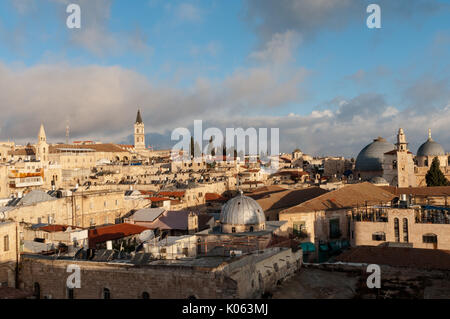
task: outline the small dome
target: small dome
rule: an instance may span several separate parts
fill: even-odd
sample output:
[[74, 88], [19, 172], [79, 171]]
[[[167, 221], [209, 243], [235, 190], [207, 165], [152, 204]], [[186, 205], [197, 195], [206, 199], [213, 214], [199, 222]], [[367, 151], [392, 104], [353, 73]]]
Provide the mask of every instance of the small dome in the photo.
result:
[[242, 194], [229, 200], [223, 207], [220, 216], [220, 220], [222, 224], [239, 225], [258, 225], [264, 223], [266, 219], [265, 218], [264, 212], [260, 205], [253, 199]]
[[427, 141], [420, 146], [417, 152], [417, 156], [440, 156], [445, 155], [445, 152], [442, 146], [438, 143], [433, 140], [434, 139], [429, 138]]
[[363, 148], [357, 157], [355, 167], [355, 171], [381, 171], [383, 162], [384, 154], [395, 149], [394, 145], [388, 142], [383, 137], [379, 137], [370, 144]]
[[389, 184], [383, 177], [377, 176], [375, 177], [373, 177], [370, 181], [370, 183], [377, 185], [377, 184], [381, 185], [382, 184]]

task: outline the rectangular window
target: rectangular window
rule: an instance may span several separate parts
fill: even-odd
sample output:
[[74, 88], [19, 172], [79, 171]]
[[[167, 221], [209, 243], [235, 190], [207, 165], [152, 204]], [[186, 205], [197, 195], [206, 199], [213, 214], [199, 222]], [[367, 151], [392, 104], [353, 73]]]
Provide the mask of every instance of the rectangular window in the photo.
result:
[[302, 237], [306, 237], [307, 235], [306, 229], [306, 225], [304, 221], [300, 221], [293, 224], [293, 233], [295, 236]]
[[9, 235], [5, 235], [7, 236], [4, 236], [4, 249], [5, 253], [7, 251], [9, 251]]
[[339, 222], [339, 218], [334, 218], [336, 219], [331, 219], [329, 220], [329, 224], [330, 238], [333, 239], [339, 238], [341, 235]]
[[437, 236], [435, 235], [423, 235], [423, 243], [437, 243]]
[[386, 239], [385, 233], [375, 233], [373, 234], [372, 235], [372, 240], [375, 241], [385, 241]]

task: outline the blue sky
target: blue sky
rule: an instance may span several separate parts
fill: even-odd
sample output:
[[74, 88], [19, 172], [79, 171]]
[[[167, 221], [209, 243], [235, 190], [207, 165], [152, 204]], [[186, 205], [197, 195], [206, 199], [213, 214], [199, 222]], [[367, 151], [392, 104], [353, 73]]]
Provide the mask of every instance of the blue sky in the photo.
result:
[[[6, 110], [0, 132], [0, 139], [13, 138], [19, 141], [34, 140], [40, 121], [45, 123], [49, 134], [54, 140], [63, 139], [66, 119], [70, 121], [72, 137], [121, 141], [131, 134], [131, 124], [138, 106], [142, 108], [148, 134], [153, 132], [155, 139], [168, 136], [176, 126], [191, 126], [195, 118], [220, 127], [240, 125], [244, 127], [281, 127], [281, 151], [289, 151], [298, 146], [310, 153], [356, 156], [358, 150], [379, 135], [392, 139], [400, 126], [404, 127], [413, 151], [426, 139], [428, 126], [432, 128], [434, 137], [450, 151], [450, 91], [449, 87], [450, 27], [449, 1], [400, 0], [396, 1], [325, 0], [321, 2], [302, 0], [271, 1], [267, 0], [179, 0], [175, 1], [149, 0], [136, 1], [112, 0], [6, 0], [0, 2], [0, 90], [6, 93], [0, 99], [0, 107]], [[81, 5], [82, 29], [70, 31], [65, 25], [66, 7], [70, 2]], [[371, 1], [381, 5], [382, 29], [368, 29], [365, 23], [368, 13], [364, 10]]]

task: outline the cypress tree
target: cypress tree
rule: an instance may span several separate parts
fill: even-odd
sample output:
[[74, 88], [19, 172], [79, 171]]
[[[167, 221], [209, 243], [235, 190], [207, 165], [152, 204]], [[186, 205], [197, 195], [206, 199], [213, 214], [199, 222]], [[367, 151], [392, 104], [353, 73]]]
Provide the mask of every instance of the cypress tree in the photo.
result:
[[449, 181], [447, 180], [445, 176], [440, 169], [440, 164], [439, 160], [436, 156], [433, 160], [429, 170], [426, 175], [426, 182], [428, 187], [437, 186], [445, 186], [450, 185]]

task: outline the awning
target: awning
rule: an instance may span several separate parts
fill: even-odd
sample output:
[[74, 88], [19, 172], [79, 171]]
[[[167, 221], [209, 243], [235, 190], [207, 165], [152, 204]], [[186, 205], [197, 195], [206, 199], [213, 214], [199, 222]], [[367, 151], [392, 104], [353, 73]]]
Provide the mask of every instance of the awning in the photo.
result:
[[301, 243], [300, 246], [304, 252], [314, 252], [315, 250], [315, 245], [311, 242], [303, 242], [305, 243]]
[[328, 251], [329, 249], [328, 245], [319, 245], [320, 251]]

